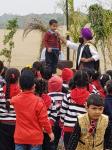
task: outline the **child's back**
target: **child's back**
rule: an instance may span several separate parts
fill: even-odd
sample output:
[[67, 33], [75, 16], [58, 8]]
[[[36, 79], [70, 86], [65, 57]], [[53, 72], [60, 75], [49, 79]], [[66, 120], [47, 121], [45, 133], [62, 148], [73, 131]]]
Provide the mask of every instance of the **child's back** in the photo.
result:
[[11, 102], [14, 106], [16, 113], [16, 124], [15, 137], [15, 141], [16, 143], [27, 144], [42, 144], [43, 136], [42, 128], [44, 127], [49, 134], [51, 131], [51, 129], [49, 123], [47, 119], [47, 112], [45, 108], [44, 104], [43, 104], [41, 99], [33, 94], [33, 93], [29, 91], [30, 92], [23, 92], [21, 93], [17, 96], [12, 99]]

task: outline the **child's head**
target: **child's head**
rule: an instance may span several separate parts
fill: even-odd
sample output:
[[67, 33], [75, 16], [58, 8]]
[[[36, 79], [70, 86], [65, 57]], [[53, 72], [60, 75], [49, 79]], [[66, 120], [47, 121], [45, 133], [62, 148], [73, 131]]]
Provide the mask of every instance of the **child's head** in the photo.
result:
[[48, 88], [47, 83], [45, 80], [41, 79], [40, 80], [36, 79], [35, 82], [35, 93], [40, 96], [43, 94], [48, 92]]
[[61, 78], [58, 76], [53, 76], [53, 78], [52, 76], [50, 80], [49, 78], [48, 85], [48, 92], [61, 92], [62, 90], [62, 86], [63, 82]]
[[23, 91], [32, 90], [34, 86], [34, 80], [35, 78], [33, 72], [30, 70], [26, 70], [24, 71], [23, 71], [20, 77], [19, 84], [20, 82], [20, 86]]
[[111, 76], [111, 80], [112, 78], [112, 70], [107, 70], [106, 73], [107, 74]]
[[54, 31], [57, 30], [58, 25], [58, 21], [54, 19], [51, 19], [49, 22], [50, 29]]
[[2, 61], [0, 59], [0, 74], [2, 74], [4, 67], [4, 65]]
[[40, 71], [41, 65], [42, 64], [38, 61], [35, 61], [32, 66], [32, 69], [33, 67], [36, 71]]
[[20, 73], [18, 69], [14, 68], [11, 68], [7, 70], [5, 76], [6, 83], [14, 84], [14, 83], [18, 82], [19, 76], [20, 78]]
[[76, 72], [73, 78], [73, 80], [72, 78], [69, 84], [70, 89], [77, 88], [75, 87], [81, 88], [88, 87], [89, 83], [88, 75], [85, 71], [81, 70], [80, 70]]
[[106, 82], [110, 80], [111, 80], [111, 76], [107, 74], [102, 74], [99, 79], [100, 83], [103, 88], [105, 88]]
[[108, 80], [110, 81], [107, 81], [106, 86], [106, 91], [108, 95], [112, 95], [112, 80]]
[[62, 76], [63, 82], [68, 84], [71, 79], [72, 79], [74, 74], [72, 70], [68, 68], [64, 68], [62, 71]]
[[101, 74], [99, 71], [93, 70], [92, 73], [93, 71], [92, 75], [92, 79], [93, 81], [98, 80]]
[[100, 95], [96, 94], [91, 94], [88, 99], [87, 102], [86, 107], [89, 117], [91, 120], [95, 120], [99, 119], [99, 118], [103, 112], [104, 108], [104, 101], [102, 97]]
[[47, 66], [42, 66], [40, 70], [41, 75], [43, 79], [48, 80], [52, 77], [52, 73], [51, 69]]

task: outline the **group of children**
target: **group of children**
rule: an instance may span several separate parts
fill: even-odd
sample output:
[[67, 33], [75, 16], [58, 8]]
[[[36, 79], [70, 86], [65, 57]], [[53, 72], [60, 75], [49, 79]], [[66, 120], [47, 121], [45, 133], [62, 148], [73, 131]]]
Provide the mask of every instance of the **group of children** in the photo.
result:
[[86, 68], [82, 70], [75, 71], [65, 67], [62, 71], [62, 75], [58, 76], [52, 73], [48, 66], [40, 66], [39, 62], [35, 62], [32, 66], [32, 68], [28, 67], [23, 68], [20, 73], [18, 69], [14, 68], [4, 69], [3, 61], [0, 61], [0, 80], [1, 78], [0, 86], [1, 84], [0, 91], [0, 150], [57, 150], [61, 139], [61, 145], [63, 140], [65, 150], [82, 150], [101, 150], [112, 149], [112, 79], [112, 71], [110, 70], [103, 74], [102, 75], [94, 70], [90, 70]]
[[[93, 47], [89, 46], [89, 48], [84, 50], [80, 56], [80, 62], [78, 59], [79, 70], [72, 70], [68, 68], [64, 68], [60, 76], [56, 75], [56, 70], [59, 56], [61, 48], [60, 41], [61, 38], [58, 32], [56, 31], [57, 27], [57, 21], [53, 19], [49, 21], [50, 28], [43, 39], [44, 43], [44, 47], [46, 48], [45, 57], [46, 65], [42, 65], [38, 62], [34, 62], [31, 68], [27, 67], [23, 68], [20, 73], [17, 68], [5, 68], [2, 61], [0, 61], [0, 150], [57, 150], [61, 139], [61, 144], [64, 143], [64, 149], [67, 150], [88, 150], [106, 150], [112, 149], [112, 70], [108, 70], [105, 74], [101, 74], [98, 71], [94, 70], [94, 63], [98, 61], [99, 57], [96, 51]], [[92, 35], [89, 29], [85, 29], [83, 35], [86, 41], [92, 39]], [[91, 54], [84, 58], [87, 51], [90, 51]], [[74, 47], [74, 43], [70, 43], [70, 40], [68, 44]], [[81, 52], [83, 45], [79, 51]], [[92, 68], [88, 65], [91, 64]], [[65, 41], [62, 39], [63, 43]]]

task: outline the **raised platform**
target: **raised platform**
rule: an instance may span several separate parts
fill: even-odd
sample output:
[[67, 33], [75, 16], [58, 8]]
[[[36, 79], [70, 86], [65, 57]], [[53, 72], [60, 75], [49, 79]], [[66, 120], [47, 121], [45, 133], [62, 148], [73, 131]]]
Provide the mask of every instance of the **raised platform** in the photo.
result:
[[[58, 69], [62, 69], [66, 67], [68, 68], [72, 68], [73, 66], [73, 62], [71, 61], [66, 60], [62, 60], [58, 62]], [[45, 64], [45, 61], [40, 61], [41, 64]]]

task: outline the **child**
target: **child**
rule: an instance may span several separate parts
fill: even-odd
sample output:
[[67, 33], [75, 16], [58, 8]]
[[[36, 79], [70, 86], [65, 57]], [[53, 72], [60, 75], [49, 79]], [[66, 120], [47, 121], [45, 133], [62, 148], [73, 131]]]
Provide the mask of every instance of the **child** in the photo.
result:
[[10, 99], [14, 96], [16, 96], [19, 92], [20, 94], [20, 89], [18, 84], [18, 80], [20, 75], [19, 70], [18, 70], [14, 68], [11, 68], [7, 70], [5, 78], [6, 82], [6, 86], [5, 84], [3, 88], [0, 88], [0, 150], [15, 150], [15, 146], [13, 136], [14, 136], [15, 124], [16, 120], [16, 116], [13, 106], [9, 104], [9, 99]]
[[106, 96], [106, 88], [105, 90], [106, 86], [106, 82], [110, 80], [111, 80], [111, 76], [107, 74], [102, 74], [99, 79], [99, 81], [101, 85], [101, 90], [100, 88], [99, 93], [104, 99]]
[[58, 26], [58, 22], [54, 19], [53, 19], [49, 21], [49, 30], [45, 33], [44, 40], [44, 45], [46, 48], [45, 61], [47, 65], [51, 69], [53, 74], [57, 73], [56, 72], [57, 65], [60, 51], [61, 49], [60, 40], [58, 34], [57, 32], [56, 34], [56, 31]]
[[108, 117], [102, 114], [104, 109], [104, 102], [102, 98], [98, 95], [96, 94], [92, 94], [88, 99], [86, 107], [87, 111], [87, 113], [82, 115], [78, 116], [78, 120], [73, 132], [72, 136], [71, 136], [69, 141], [68, 150], [102, 150], [111, 149], [112, 147], [112, 131], [109, 124]]
[[62, 92], [62, 83], [63, 83], [62, 79], [58, 76], [53, 76], [48, 82], [48, 92], [49, 92], [48, 94], [51, 98], [52, 99], [51, 103], [51, 107], [49, 109], [49, 118], [51, 122], [52, 125], [55, 138], [54, 141], [51, 146], [52, 146], [51, 150], [57, 150], [58, 145], [61, 135], [60, 119], [60, 110], [62, 106], [62, 102], [65, 98], [67, 96], [63, 93]]
[[86, 101], [90, 94], [90, 92], [88, 90], [89, 82], [87, 73], [81, 70], [79, 71], [77, 71], [74, 76], [72, 80], [72, 84], [70, 93], [68, 95], [67, 93], [67, 98], [62, 101], [61, 114], [60, 113], [61, 117], [61, 121], [63, 125], [64, 137], [64, 145], [66, 150], [67, 150], [68, 142], [71, 135], [73, 131], [75, 124], [77, 120], [77, 115], [82, 114], [86, 112], [85, 105]]
[[112, 80], [108, 80], [110, 81], [107, 81], [106, 86], [106, 90], [107, 94], [105, 98], [104, 112], [104, 114], [108, 115], [109, 116], [109, 120], [112, 126]]
[[22, 92], [17, 96], [11, 99], [11, 104], [15, 106], [14, 107], [16, 114], [16, 125], [14, 137], [15, 142], [16, 146], [16, 150], [22, 149], [23, 150], [29, 149], [30, 150], [41, 150], [42, 148], [41, 146], [43, 142], [43, 130], [44, 130], [48, 133], [50, 138], [51, 138], [51, 141], [53, 141], [53, 135], [49, 120], [48, 121], [47, 111], [44, 104], [39, 97], [38, 97], [33, 94], [34, 88], [34, 75], [30, 70], [26, 70], [21, 74], [19, 83], [22, 90]]

